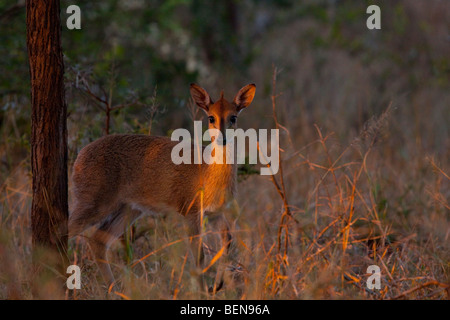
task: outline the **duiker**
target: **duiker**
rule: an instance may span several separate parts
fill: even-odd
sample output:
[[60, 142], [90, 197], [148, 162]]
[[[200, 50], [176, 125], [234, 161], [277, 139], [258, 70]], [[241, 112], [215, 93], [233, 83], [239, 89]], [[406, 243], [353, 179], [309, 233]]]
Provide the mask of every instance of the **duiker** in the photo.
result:
[[[235, 164], [174, 164], [171, 158], [172, 149], [177, 143], [166, 137], [140, 135], [123, 134], [105, 136], [85, 146], [80, 152], [73, 166], [73, 186], [74, 206], [69, 218], [69, 237], [74, 237], [93, 225], [97, 229], [88, 240], [106, 282], [109, 286], [115, 282], [107, 257], [107, 251], [112, 242], [122, 235], [127, 225], [144, 214], [154, 214], [168, 211], [176, 211], [187, 219], [191, 238], [192, 250], [197, 263], [202, 264], [203, 252], [199, 239], [201, 210], [210, 211], [218, 211], [228, 197], [235, 195], [237, 182], [237, 170]], [[238, 114], [252, 102], [255, 92], [255, 84], [250, 84], [240, 89], [232, 102], [227, 102], [222, 93], [219, 100], [214, 103], [207, 92], [197, 84], [191, 84], [190, 91], [194, 101], [208, 115], [209, 129], [218, 129], [225, 138], [226, 129], [236, 128]], [[227, 148], [227, 140], [223, 139], [211, 139], [216, 148]], [[230, 240], [228, 233], [224, 238]]]

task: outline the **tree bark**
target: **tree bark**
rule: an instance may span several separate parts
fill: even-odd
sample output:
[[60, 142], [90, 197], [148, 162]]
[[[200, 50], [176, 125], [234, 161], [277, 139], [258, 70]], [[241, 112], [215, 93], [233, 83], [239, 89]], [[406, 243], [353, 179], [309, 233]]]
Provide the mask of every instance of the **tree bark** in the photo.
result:
[[31, 141], [32, 196], [33, 195], [31, 214], [33, 248], [42, 247], [57, 251], [62, 259], [62, 266], [65, 262], [67, 249], [68, 191], [67, 162], [67, 129], [66, 125], [67, 109], [65, 101], [64, 82], [64, 67], [61, 43], [60, 0], [27, 0], [26, 5], [27, 42], [31, 82], [32, 131]]

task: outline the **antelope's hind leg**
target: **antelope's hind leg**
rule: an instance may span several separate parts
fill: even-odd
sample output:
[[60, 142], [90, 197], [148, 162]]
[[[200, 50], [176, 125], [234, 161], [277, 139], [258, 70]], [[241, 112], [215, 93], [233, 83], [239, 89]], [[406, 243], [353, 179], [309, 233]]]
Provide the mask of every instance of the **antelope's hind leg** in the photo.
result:
[[134, 221], [141, 215], [141, 211], [137, 210], [126, 210], [126, 205], [121, 205], [118, 209], [103, 221], [89, 240], [89, 243], [97, 262], [97, 264], [106, 283], [109, 289], [110, 285], [115, 283], [115, 279], [111, 270], [111, 268], [107, 258], [107, 251], [113, 242], [122, 235], [126, 227]]

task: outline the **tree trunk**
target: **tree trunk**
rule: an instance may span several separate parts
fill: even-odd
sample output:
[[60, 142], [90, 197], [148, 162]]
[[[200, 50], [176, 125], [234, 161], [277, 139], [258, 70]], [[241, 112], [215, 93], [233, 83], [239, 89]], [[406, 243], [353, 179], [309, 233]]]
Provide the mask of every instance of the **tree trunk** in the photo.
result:
[[67, 133], [66, 120], [67, 110], [65, 102], [64, 81], [63, 77], [64, 67], [61, 45], [60, 0], [27, 0], [26, 5], [27, 43], [31, 81], [32, 132], [31, 141], [32, 196], [33, 195], [31, 214], [32, 228], [32, 240], [34, 248], [44, 247], [59, 253], [61, 266], [65, 265], [67, 248], [68, 192], [67, 163]]

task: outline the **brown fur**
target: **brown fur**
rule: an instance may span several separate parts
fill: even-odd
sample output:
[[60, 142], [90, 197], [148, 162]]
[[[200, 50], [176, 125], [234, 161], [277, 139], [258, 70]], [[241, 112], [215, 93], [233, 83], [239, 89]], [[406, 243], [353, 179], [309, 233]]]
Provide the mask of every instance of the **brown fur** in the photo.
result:
[[[109, 135], [92, 142], [81, 150], [73, 166], [73, 184], [74, 206], [69, 219], [69, 236], [72, 237], [81, 233], [89, 227], [96, 225], [97, 229], [90, 239], [90, 244], [106, 282], [110, 284], [115, 281], [105, 255], [110, 244], [123, 233], [127, 224], [132, 222], [145, 213], [160, 213], [166, 211], [176, 211], [188, 218], [191, 236], [197, 235], [200, 229], [199, 220], [201, 208], [217, 210], [222, 206], [228, 197], [232, 197], [236, 191], [236, 165], [228, 164], [185, 164], [175, 165], [171, 159], [171, 150], [177, 143], [165, 137], [123, 134], [125, 135]], [[249, 85], [240, 90], [232, 104], [222, 97], [217, 103], [213, 103], [204, 89], [196, 85], [191, 85], [191, 93], [195, 101], [208, 115], [216, 118], [215, 123], [208, 126], [223, 131], [230, 126], [230, 117], [237, 114], [243, 108], [249, 105], [254, 96], [254, 85]], [[203, 254], [201, 250], [198, 254], [193, 250], [196, 261], [201, 261]], [[200, 203], [199, 190], [204, 190], [203, 203]], [[132, 210], [124, 210], [128, 206]], [[193, 241], [194, 246], [199, 243]]]

